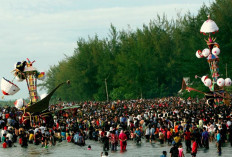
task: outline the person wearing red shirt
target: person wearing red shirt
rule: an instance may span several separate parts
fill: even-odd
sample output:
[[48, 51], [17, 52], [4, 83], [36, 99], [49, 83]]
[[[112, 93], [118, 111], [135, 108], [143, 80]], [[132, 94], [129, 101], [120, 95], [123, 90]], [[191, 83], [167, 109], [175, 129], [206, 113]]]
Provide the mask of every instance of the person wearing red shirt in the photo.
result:
[[22, 138], [20, 136], [19, 141], [20, 146], [22, 143]]
[[184, 134], [186, 147], [186, 151], [191, 151], [191, 133], [188, 128], [187, 130], [186, 128], [186, 132]]
[[5, 116], [6, 119], [10, 118], [9, 117], [9, 113], [6, 113]]
[[67, 137], [67, 142], [71, 142], [71, 137], [69, 133]]
[[179, 125], [177, 123], [175, 127], [174, 126], [175, 133], [178, 133], [178, 129]]
[[192, 152], [191, 153], [192, 157], [196, 157], [197, 151], [197, 146], [198, 148], [197, 143], [195, 139], [196, 138], [193, 139]]
[[172, 134], [170, 130], [171, 129], [168, 129], [167, 134], [168, 145], [169, 144], [173, 143], [172, 142]]
[[121, 132], [119, 136], [120, 145], [121, 151], [125, 151], [126, 149], [127, 144], [126, 140], [127, 142], [127, 137], [123, 130], [121, 130]]
[[101, 125], [100, 124], [98, 119], [96, 122], [97, 126]]
[[3, 145], [2, 143], [3, 148], [7, 148], [7, 144], [5, 139]]
[[116, 134], [115, 135], [115, 130], [113, 130], [110, 136], [111, 148], [112, 151], [116, 151], [117, 149], [118, 138]]

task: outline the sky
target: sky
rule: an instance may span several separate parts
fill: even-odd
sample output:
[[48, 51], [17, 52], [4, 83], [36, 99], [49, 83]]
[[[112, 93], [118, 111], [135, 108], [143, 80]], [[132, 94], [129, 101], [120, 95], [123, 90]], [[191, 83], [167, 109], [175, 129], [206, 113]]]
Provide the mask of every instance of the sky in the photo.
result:
[[[35, 60], [34, 66], [39, 71], [48, 71], [51, 65], [56, 65], [67, 56], [72, 56], [75, 48], [77, 48], [77, 40], [81, 38], [87, 39], [97, 34], [101, 38], [107, 37], [110, 29], [110, 24], [112, 24], [119, 30], [127, 30], [129, 26], [131, 29], [142, 28], [143, 24], [148, 24], [150, 20], [156, 19], [157, 14], [161, 15], [165, 14], [168, 19], [176, 18], [177, 13], [185, 14], [188, 11], [195, 15], [203, 4], [209, 5], [214, 0], [128, 0], [19, 0], [0, 0], [0, 7], [0, 62], [2, 66], [0, 72], [0, 78], [4, 77], [10, 80], [14, 78], [12, 71], [16, 62], [26, 60], [28, 57], [31, 61]], [[12, 96], [5, 96], [3, 100], [11, 100], [21, 98], [28, 98], [28, 94], [26, 82], [20, 82], [14, 81], [21, 89], [19, 92]], [[39, 95], [46, 93], [46, 90], [38, 90]]]

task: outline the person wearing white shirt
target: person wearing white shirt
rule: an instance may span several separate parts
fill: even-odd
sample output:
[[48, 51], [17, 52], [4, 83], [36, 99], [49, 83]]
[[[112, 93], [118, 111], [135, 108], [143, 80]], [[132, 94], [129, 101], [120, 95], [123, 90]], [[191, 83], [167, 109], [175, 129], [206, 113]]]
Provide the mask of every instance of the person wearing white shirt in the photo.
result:
[[45, 129], [47, 129], [43, 126], [42, 126], [38, 129], [41, 129], [41, 133], [44, 134], [45, 133]]
[[210, 122], [207, 126], [210, 137], [209, 139], [211, 143], [212, 142], [214, 138], [214, 127]]
[[6, 136], [7, 138], [8, 136], [9, 140], [13, 141], [13, 136], [9, 131]]
[[37, 125], [34, 131], [34, 136], [36, 133], [37, 131], [38, 133], [39, 127]]
[[7, 134], [7, 131], [3, 129], [2, 129], [1, 133], [1, 137], [3, 137], [4, 134]]
[[229, 119], [227, 122], [228, 127], [232, 126], [231, 125], [231, 121]]
[[203, 120], [201, 118], [199, 121], [199, 128], [202, 129], [203, 127]]
[[5, 120], [5, 113], [2, 114], [2, 119]]
[[127, 125], [129, 128], [130, 124], [130, 119], [128, 117], [127, 121]]
[[145, 129], [145, 136], [147, 140], [148, 142], [150, 137], [150, 132], [149, 125], [147, 125]]

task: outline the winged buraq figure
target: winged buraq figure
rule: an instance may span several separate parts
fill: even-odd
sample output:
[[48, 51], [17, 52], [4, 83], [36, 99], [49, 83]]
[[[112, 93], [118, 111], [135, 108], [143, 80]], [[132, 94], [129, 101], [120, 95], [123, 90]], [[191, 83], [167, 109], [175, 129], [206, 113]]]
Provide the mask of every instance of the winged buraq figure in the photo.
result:
[[[27, 105], [23, 99], [17, 99], [14, 106], [20, 110], [24, 111], [22, 118], [24, 120], [25, 124], [29, 125], [33, 116], [39, 116], [50, 122], [52, 117], [50, 112], [47, 112], [49, 107], [49, 102], [52, 96], [57, 89], [66, 83], [66, 82], [61, 83], [56, 87], [48, 94], [46, 94], [42, 99], [42, 95], [40, 96], [38, 95], [37, 88], [37, 80], [44, 80], [45, 78], [45, 72], [40, 72], [38, 71], [32, 66], [35, 61], [31, 62], [27, 57], [27, 61], [17, 62], [15, 65], [15, 69], [13, 70], [15, 78], [18, 82], [22, 82], [25, 80], [27, 85], [29, 94], [30, 101]], [[13, 81], [10, 81], [4, 78], [2, 78], [1, 83], [1, 89], [3, 94], [6, 95], [13, 95], [19, 91], [20, 90], [18, 86], [13, 83]], [[71, 81], [67, 81], [68, 85]]]

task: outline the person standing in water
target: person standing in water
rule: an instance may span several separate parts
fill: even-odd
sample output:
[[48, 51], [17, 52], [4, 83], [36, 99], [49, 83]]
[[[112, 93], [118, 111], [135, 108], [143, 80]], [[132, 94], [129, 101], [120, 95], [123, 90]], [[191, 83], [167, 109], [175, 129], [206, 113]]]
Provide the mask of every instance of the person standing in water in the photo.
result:
[[179, 149], [179, 156], [177, 157], [185, 157], [182, 146], [182, 143], [180, 143], [179, 146], [178, 151]]
[[116, 151], [117, 149], [117, 142], [118, 138], [116, 134], [115, 135], [115, 130], [113, 130], [110, 137], [111, 145], [111, 151]]
[[170, 150], [171, 157], [178, 157], [179, 153], [178, 147], [176, 143], [175, 143], [171, 149]]
[[208, 131], [207, 133], [205, 126], [203, 129], [202, 138], [203, 144], [206, 149], [209, 149], [209, 136]]
[[127, 142], [127, 137], [123, 130], [122, 129], [120, 135], [119, 133], [119, 138], [121, 151], [125, 151], [126, 150]]
[[196, 140], [194, 137], [193, 139], [192, 152], [191, 153], [192, 157], [196, 157], [197, 151], [197, 146], [198, 148]]
[[191, 151], [191, 133], [187, 127], [185, 134], [184, 132], [184, 135], [185, 139], [186, 149], [187, 153], [189, 151]]
[[220, 131], [221, 130], [217, 130], [216, 138], [217, 142], [216, 144], [217, 146], [217, 150], [220, 157], [221, 153], [221, 142], [222, 144], [221, 140], [222, 142], [221, 138], [222, 140], [221, 136], [222, 138]]
[[163, 151], [163, 154], [159, 157], [167, 157], [167, 152], [165, 151]]

